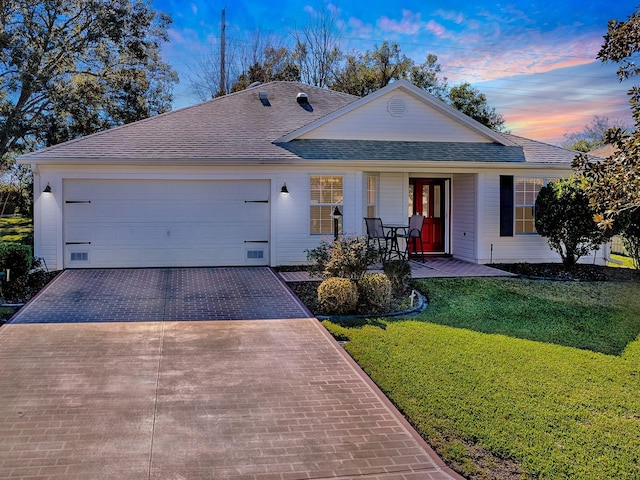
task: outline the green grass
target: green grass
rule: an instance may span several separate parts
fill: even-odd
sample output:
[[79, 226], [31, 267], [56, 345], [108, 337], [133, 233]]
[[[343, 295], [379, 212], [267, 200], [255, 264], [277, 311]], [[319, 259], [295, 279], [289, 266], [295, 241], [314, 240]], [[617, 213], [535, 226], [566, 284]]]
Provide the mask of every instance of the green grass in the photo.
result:
[[628, 268], [635, 269], [634, 263], [632, 258], [625, 256], [615, 254], [611, 254], [610, 256], [612, 260], [615, 260], [622, 263], [607, 262], [607, 266], [613, 267], [624, 268]]
[[435, 323], [474, 330], [485, 333], [503, 334], [515, 337], [568, 346], [610, 354], [620, 354], [629, 342], [634, 341], [640, 332], [640, 289], [638, 283], [596, 282], [545, 282], [534, 280], [495, 278], [479, 279], [455, 278], [418, 281], [417, 286], [429, 300], [430, 307], [420, 319]]
[[22, 243], [25, 239], [29, 239], [33, 234], [33, 223], [32, 219], [24, 217], [4, 217], [0, 219], [0, 241], [5, 241]]
[[429, 308], [417, 321], [377, 320], [368, 324], [350, 327], [324, 322], [331, 332], [349, 340], [346, 349], [445, 459], [465, 475], [481, 478], [506, 478], [504, 465], [524, 478], [619, 479], [640, 479], [640, 359], [640, 285], [632, 283], [570, 283], [525, 281], [518, 279], [457, 279], [420, 282], [432, 302]]

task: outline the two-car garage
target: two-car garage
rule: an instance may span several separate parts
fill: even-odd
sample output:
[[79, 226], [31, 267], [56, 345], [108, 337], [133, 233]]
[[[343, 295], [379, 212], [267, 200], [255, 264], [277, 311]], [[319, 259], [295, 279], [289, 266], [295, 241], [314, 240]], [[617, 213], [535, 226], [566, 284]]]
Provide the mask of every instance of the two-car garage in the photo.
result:
[[266, 180], [116, 180], [71, 179], [63, 181], [63, 224], [64, 268], [144, 267], [269, 265], [270, 218], [270, 182]]

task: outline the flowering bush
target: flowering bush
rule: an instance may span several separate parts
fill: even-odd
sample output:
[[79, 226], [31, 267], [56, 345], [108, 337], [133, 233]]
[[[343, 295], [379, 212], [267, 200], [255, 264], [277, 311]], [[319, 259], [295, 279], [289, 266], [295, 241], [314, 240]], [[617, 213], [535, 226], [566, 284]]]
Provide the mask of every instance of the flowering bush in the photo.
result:
[[334, 277], [346, 278], [358, 282], [363, 276], [369, 267], [377, 262], [380, 255], [378, 250], [369, 246], [365, 237], [344, 237], [331, 242], [323, 241], [320, 246], [312, 250], [307, 251], [307, 257], [310, 262], [309, 273], [313, 275], [317, 275], [325, 278]]

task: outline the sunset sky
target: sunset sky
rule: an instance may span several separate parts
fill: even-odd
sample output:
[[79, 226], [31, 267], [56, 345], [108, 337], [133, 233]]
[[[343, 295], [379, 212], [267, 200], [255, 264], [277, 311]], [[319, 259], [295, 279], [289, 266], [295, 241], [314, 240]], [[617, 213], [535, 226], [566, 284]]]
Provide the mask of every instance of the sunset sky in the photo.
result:
[[452, 84], [469, 81], [487, 96], [489, 104], [502, 113], [512, 134], [556, 144], [562, 141], [566, 133], [580, 130], [591, 121], [594, 115], [605, 116], [620, 123], [631, 124], [626, 92], [632, 86], [630, 81], [621, 84], [615, 75], [617, 65], [603, 64], [595, 58], [601, 46], [610, 19], [626, 20], [637, 8], [636, 0], [595, 1], [591, 0], [550, 2], [514, 0], [502, 3], [485, 0], [450, 0], [446, 2], [407, 0], [401, 2], [344, 0], [333, 2], [318, 0], [237, 0], [232, 2], [155, 0], [154, 7], [173, 15], [169, 43], [164, 46], [164, 57], [178, 72], [181, 81], [174, 91], [176, 108], [199, 102], [190, 87], [189, 76], [204, 54], [218, 51], [221, 11], [226, 6], [226, 36], [229, 45], [248, 45], [258, 29], [262, 37], [274, 36], [286, 44], [291, 41], [291, 30], [308, 22], [309, 16], [324, 8], [337, 13], [341, 47], [344, 52], [370, 50], [385, 40], [398, 43], [404, 53], [420, 64], [428, 53], [437, 54], [443, 75]]

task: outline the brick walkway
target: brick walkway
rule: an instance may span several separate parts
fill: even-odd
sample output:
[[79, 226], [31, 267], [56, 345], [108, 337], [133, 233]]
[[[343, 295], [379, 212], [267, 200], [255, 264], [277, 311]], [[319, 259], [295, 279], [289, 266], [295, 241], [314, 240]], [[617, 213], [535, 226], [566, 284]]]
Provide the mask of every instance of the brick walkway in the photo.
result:
[[[11, 323], [0, 328], [0, 479], [29, 478], [71, 480], [209, 479], [254, 480], [332, 479], [351, 480], [432, 480], [461, 478], [444, 465], [315, 318], [261, 320], [92, 322], [86, 321], [61, 322], [61, 312], [54, 313], [55, 323]], [[55, 286], [82, 305], [94, 296], [89, 282], [72, 285], [66, 271]], [[157, 290], [158, 270], [134, 273], [132, 283], [143, 282], [149, 295]], [[287, 304], [289, 292], [278, 280], [265, 295], [280, 297]], [[131, 286], [124, 277], [115, 275], [123, 284], [112, 291], [115, 299]], [[50, 301], [47, 290], [31, 304], [33, 316], [40, 301]], [[275, 308], [258, 296], [252, 300], [270, 313]], [[251, 283], [262, 277], [242, 268]], [[194, 297], [205, 293], [195, 282], [192, 291]], [[177, 293], [182, 287], [176, 284], [164, 290]], [[93, 278], [98, 286], [105, 275]]]
[[[427, 259], [424, 263], [416, 261], [411, 261], [412, 278], [416, 279], [429, 278], [456, 277], [506, 276], [514, 276], [514, 274], [483, 265], [476, 264], [452, 258], [445, 258], [435, 257]], [[299, 272], [281, 272], [280, 275], [286, 282], [297, 282], [313, 280], [318, 280], [310, 277], [304, 270]], [[371, 270], [373, 271], [382, 271], [380, 266]]]

